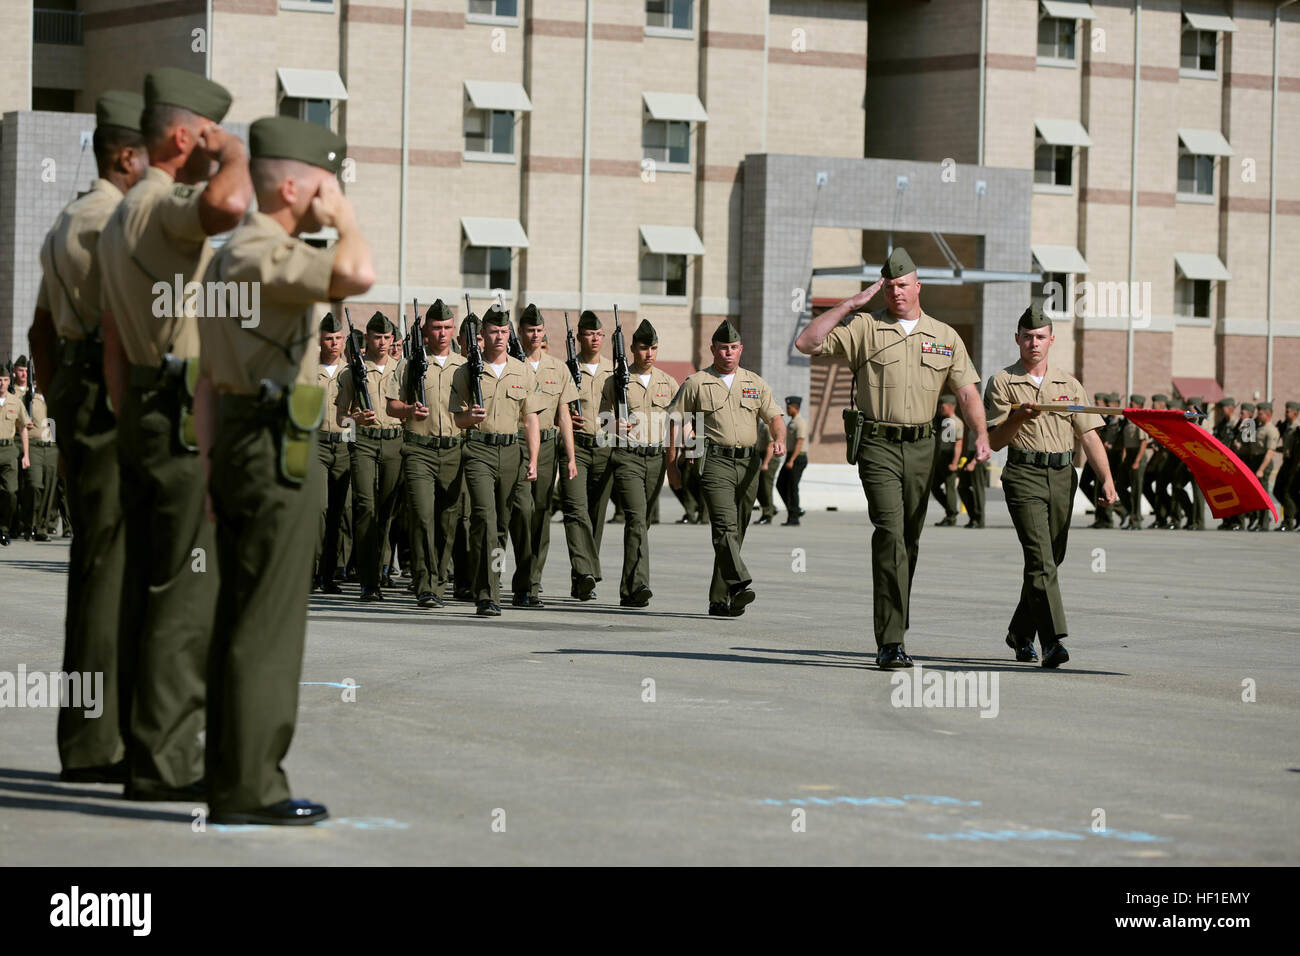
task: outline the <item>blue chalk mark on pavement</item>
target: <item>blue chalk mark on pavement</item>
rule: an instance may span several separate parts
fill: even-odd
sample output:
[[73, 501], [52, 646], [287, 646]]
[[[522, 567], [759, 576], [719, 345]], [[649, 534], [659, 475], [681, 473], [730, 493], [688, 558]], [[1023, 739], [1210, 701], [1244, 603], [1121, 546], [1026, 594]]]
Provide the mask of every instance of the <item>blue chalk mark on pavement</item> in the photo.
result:
[[359, 688], [363, 685], [326, 681], [299, 681], [300, 686], [326, 686], [347, 689], [354, 689]]
[[1113, 830], [1095, 831], [1083, 826], [1078, 832], [1051, 829], [1021, 830], [1008, 829], [989, 831], [972, 829], [950, 833], [925, 833], [926, 839], [942, 840], [985, 841], [1029, 841], [1048, 840], [1083, 841], [1092, 836], [1136, 843], [1169, 842], [1170, 838], [1161, 837], [1141, 831], [1127, 831]]

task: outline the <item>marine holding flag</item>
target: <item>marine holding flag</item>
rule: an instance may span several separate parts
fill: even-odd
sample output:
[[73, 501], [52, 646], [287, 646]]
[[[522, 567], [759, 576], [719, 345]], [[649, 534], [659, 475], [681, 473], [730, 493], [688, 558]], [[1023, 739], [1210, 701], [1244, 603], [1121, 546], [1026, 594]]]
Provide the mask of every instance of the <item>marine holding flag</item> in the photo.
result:
[[1065, 555], [1077, 479], [1073, 464], [1073, 448], [1078, 437], [1090, 464], [1101, 480], [1100, 500], [1111, 505], [1118, 499], [1105, 449], [1097, 431], [1105, 423], [1099, 415], [1088, 413], [1069, 416], [1043, 415], [1033, 404], [1046, 401], [1082, 405], [1088, 400], [1082, 385], [1069, 374], [1049, 364], [1049, 350], [1054, 341], [1052, 323], [1037, 302], [1021, 315], [1015, 337], [1021, 359], [992, 376], [984, 396], [990, 446], [994, 451], [1010, 445], [1001, 481], [1009, 511], [1022, 546], [1024, 561], [1022, 590], [1005, 639], [1020, 662], [1031, 662], [1039, 659], [1032, 644], [1037, 633], [1042, 649], [1042, 667], [1054, 669], [1070, 659], [1063, 642], [1068, 630], [1056, 571]]

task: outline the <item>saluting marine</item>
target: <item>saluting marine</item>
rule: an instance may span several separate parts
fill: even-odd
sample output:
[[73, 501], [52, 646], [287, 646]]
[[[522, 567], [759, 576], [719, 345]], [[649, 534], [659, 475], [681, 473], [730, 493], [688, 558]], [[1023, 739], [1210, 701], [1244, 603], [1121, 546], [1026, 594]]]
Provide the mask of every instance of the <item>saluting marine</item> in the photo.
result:
[[[909, 625], [912, 584], [929, 497], [934, 458], [934, 418], [940, 393], [950, 391], [959, 401], [967, 427], [975, 431], [975, 458], [982, 461], [990, 456], [984, 414], [977, 388], [979, 377], [956, 330], [923, 312], [919, 301], [921, 285], [909, 254], [898, 246], [882, 268], [882, 279], [817, 317], [799, 336], [795, 346], [805, 354], [846, 355], [856, 379], [855, 407], [846, 412], [847, 457], [858, 466], [872, 523], [873, 621], [880, 668], [891, 669], [913, 666], [904, 648], [905, 632]], [[854, 314], [884, 286], [887, 309], [868, 314]]]
[[96, 249], [99, 235], [125, 193], [143, 177], [148, 160], [140, 122], [145, 99], [138, 93], [108, 90], [97, 101], [93, 146], [99, 175], [89, 191], [63, 208], [41, 247], [42, 279], [30, 338], [39, 373], [47, 376], [54, 367], [54, 337], [59, 338], [57, 372], [53, 375], [50, 408], [57, 425], [57, 442], [65, 463], [69, 508], [78, 517], [68, 562], [63, 669], [67, 673], [90, 672], [104, 674], [104, 709], [97, 719], [89, 719], [80, 707], [61, 707], [57, 729], [63, 781], [125, 783], [124, 746], [119, 726], [118, 629], [125, 556], [117, 452], [117, 423], [105, 387], [100, 305], [100, 264]]
[[[196, 400], [201, 450], [210, 470], [211, 507], [216, 519], [221, 582], [208, 676], [207, 778], [212, 822], [225, 824], [311, 825], [328, 817], [325, 806], [292, 796], [282, 765], [295, 728], [319, 501], [310, 478], [317, 431], [325, 414], [325, 389], [318, 384], [317, 326], [310, 317], [314, 303], [365, 293], [374, 281], [370, 251], [336, 177], [345, 154], [344, 140], [320, 125], [286, 117], [266, 117], [251, 124], [249, 138], [258, 209], [249, 213], [208, 265], [207, 284], [260, 283], [259, 321], [246, 328], [238, 319], [210, 317], [201, 322], [201, 367]], [[314, 248], [297, 236], [327, 227], [337, 229], [338, 241], [329, 249]]]
[[[126, 552], [119, 635], [123, 730], [128, 762], [127, 798], [143, 800], [192, 800], [203, 798], [203, 731], [208, 651], [218, 587], [213, 526], [204, 517], [205, 474], [198, 453], [192, 406], [198, 370], [199, 336], [196, 308], [203, 298], [177, 301], [154, 287], [201, 281], [212, 250], [207, 237], [236, 228], [250, 204], [252, 189], [244, 144], [219, 125], [232, 102], [225, 88], [188, 70], [162, 67], [146, 76], [141, 125], [151, 164], [144, 176], [123, 198], [101, 232], [97, 247], [101, 284], [105, 377], [118, 421], [118, 454]], [[206, 562], [196, 571], [196, 555]]]

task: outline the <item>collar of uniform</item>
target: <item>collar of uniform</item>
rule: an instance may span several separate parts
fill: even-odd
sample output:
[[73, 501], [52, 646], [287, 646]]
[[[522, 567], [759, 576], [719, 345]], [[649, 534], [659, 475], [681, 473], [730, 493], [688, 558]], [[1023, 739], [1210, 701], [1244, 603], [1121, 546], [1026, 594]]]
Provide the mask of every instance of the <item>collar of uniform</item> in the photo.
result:
[[151, 164], [147, 169], [145, 173], [142, 181], [147, 181], [153, 183], [159, 183], [165, 185], [170, 185], [175, 182], [174, 177], [164, 170]]
[[[911, 334], [923, 334], [932, 337], [938, 335], [940, 331], [935, 319], [923, 310], [922, 311]], [[871, 314], [873, 320], [879, 328], [890, 328], [898, 332], [900, 336], [907, 337], [899, 324], [899, 320], [893, 317], [885, 308]]]
[[[1018, 360], [1012, 365], [1007, 368], [1012, 383], [1022, 383], [1029, 384], [1035, 387], [1040, 387], [1029, 376], [1022, 360]], [[1043, 377], [1043, 382], [1062, 383], [1068, 383], [1068, 376], [1061, 370], [1049, 364]]]
[[[445, 367], [452, 367], [464, 364], [467, 360], [464, 356], [454, 351], [449, 351], [446, 360]], [[434, 356], [430, 354], [426, 352], [426, 357], [431, 367], [437, 367], [437, 363]]]
[[115, 199], [121, 199], [123, 194], [114, 183], [104, 178], [96, 178], [92, 184], [91, 191], [101, 192]]
[[[612, 360], [602, 355], [597, 355], [597, 369], [595, 374], [599, 374], [606, 371], [612, 371], [614, 366]], [[587, 362], [579, 356], [578, 360], [585, 370], [586, 365], [593, 364]]]
[[[718, 371], [715, 366], [710, 365], [705, 371], [715, 379], [720, 380], [722, 379], [724, 373]], [[742, 375], [745, 371], [743, 368], [738, 366], [734, 373], [725, 373], [734, 375], [738, 377]]]

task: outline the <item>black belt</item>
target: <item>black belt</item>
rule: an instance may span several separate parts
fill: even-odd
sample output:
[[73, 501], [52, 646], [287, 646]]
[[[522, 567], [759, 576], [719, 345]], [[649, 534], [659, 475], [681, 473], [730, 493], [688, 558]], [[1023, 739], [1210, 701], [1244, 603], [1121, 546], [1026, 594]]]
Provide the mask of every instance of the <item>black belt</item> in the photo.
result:
[[575, 444], [580, 447], [587, 448], [606, 447], [598, 443], [598, 436], [575, 431], [574, 438]]
[[322, 442], [332, 444], [343, 442], [343, 432], [330, 432], [323, 429], [318, 429], [317, 434], [318, 440]]
[[130, 364], [128, 381], [132, 388], [148, 390], [158, 390], [173, 383], [179, 383], [185, 374], [185, 361], [169, 353], [163, 359], [158, 366], [138, 365]]
[[639, 456], [648, 457], [664, 454], [665, 446], [661, 444], [624, 444], [617, 447], [623, 450]]
[[740, 447], [719, 445], [710, 440], [707, 444], [706, 456], [713, 455], [718, 457], [739, 460], [748, 459], [756, 454], [756, 446], [744, 446]]
[[402, 434], [402, 429], [397, 427], [384, 427], [380, 428], [372, 427], [360, 427], [356, 430], [358, 434], [373, 439], [390, 439], [398, 437]]
[[103, 357], [102, 340], [97, 336], [93, 338], [79, 339], [61, 339], [59, 346], [59, 356], [61, 364], [71, 366], [82, 365], [88, 369], [98, 368], [102, 378], [102, 363]]
[[[543, 443], [554, 440], [558, 434], [558, 428], [544, 429], [539, 431], [539, 442]], [[517, 436], [520, 441], [526, 440], [526, 431], [522, 428], [517, 431]]]
[[913, 442], [931, 437], [934, 433], [933, 424], [928, 422], [923, 424], [911, 425], [895, 424], [868, 420], [864, 422], [863, 437], [883, 438], [893, 442]]
[[1022, 464], [1052, 468], [1061, 468], [1071, 465], [1073, 460], [1073, 450], [1053, 453], [1043, 452], [1032, 452], [1012, 447], [1008, 451], [1008, 464]]
[[35, 441], [29, 440], [29, 447], [51, 447], [57, 443], [52, 440], [37, 440]]
[[273, 397], [269, 398], [261, 395], [248, 395], [224, 393], [219, 396], [218, 407], [223, 415], [229, 414], [233, 416], [247, 416], [270, 421], [275, 418], [283, 407], [282, 402]]
[[460, 435], [450, 436], [427, 436], [414, 434], [410, 432], [404, 432], [403, 437], [404, 442], [427, 448], [446, 449], [461, 446], [462, 440]]
[[0, 439], [0, 447], [8, 446], [14, 443], [14, 439]]
[[485, 433], [476, 429], [465, 431], [464, 436], [467, 441], [476, 442], [492, 446], [507, 446], [516, 443], [518, 439], [517, 435], [513, 433]]

